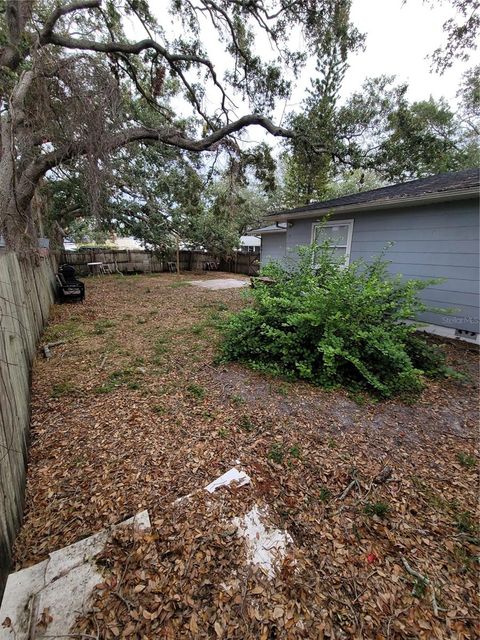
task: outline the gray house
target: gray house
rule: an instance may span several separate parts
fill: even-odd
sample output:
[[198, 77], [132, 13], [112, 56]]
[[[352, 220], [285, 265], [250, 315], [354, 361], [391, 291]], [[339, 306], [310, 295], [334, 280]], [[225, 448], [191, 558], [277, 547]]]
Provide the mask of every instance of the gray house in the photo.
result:
[[[387, 243], [393, 243], [387, 254], [392, 273], [399, 273], [406, 278], [445, 278], [444, 282], [428, 288], [421, 294], [424, 301], [434, 307], [454, 309], [452, 314], [425, 313], [420, 319], [428, 324], [427, 330], [448, 337], [460, 337], [479, 343], [479, 169], [440, 174], [426, 178], [271, 213], [265, 218], [269, 225], [255, 231], [261, 238], [261, 261], [263, 265], [271, 261], [282, 261], [287, 258], [294, 259], [299, 246], [323, 241], [327, 237], [331, 237], [337, 259], [347, 262], [360, 258], [367, 260], [380, 253]], [[328, 214], [328, 222], [321, 221]]]

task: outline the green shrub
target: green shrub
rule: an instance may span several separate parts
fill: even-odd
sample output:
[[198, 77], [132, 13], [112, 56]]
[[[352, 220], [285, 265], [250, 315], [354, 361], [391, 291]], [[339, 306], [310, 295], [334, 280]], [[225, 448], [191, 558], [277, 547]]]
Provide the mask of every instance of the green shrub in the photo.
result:
[[354, 389], [366, 388], [384, 397], [400, 394], [407, 396], [417, 393], [423, 388], [422, 376], [447, 375], [443, 353], [430, 345], [415, 332], [414, 317], [428, 308], [418, 299], [418, 292], [439, 280], [414, 280], [402, 281], [401, 277], [388, 274], [388, 263], [383, 254], [370, 264], [360, 259], [343, 268], [333, 262], [327, 246], [299, 250], [300, 260], [294, 265], [269, 264], [261, 273], [274, 279], [274, 284], [259, 284], [251, 290], [253, 304], [231, 317], [223, 328], [224, 336], [222, 351], [224, 360], [241, 360], [256, 369], [293, 378], [301, 378], [328, 388], [344, 386]]

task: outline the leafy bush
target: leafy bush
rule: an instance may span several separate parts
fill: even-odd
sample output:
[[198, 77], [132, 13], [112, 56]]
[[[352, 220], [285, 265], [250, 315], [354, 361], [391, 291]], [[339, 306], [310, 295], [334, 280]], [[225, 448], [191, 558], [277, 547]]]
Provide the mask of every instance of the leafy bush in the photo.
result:
[[242, 361], [257, 369], [285, 376], [304, 379], [328, 387], [343, 386], [368, 389], [386, 397], [398, 394], [410, 395], [421, 390], [423, 376], [446, 375], [443, 352], [429, 345], [415, 330], [415, 324], [406, 323], [428, 308], [418, 299], [418, 292], [439, 280], [402, 280], [400, 276], [391, 276], [387, 269], [388, 263], [383, 254], [369, 264], [360, 259], [343, 268], [332, 262], [332, 253], [327, 245], [320, 247], [300, 249], [300, 260], [293, 265], [270, 264], [262, 270], [262, 275], [272, 278], [274, 284], [260, 283], [251, 291], [253, 304], [231, 317], [224, 327], [223, 359]]

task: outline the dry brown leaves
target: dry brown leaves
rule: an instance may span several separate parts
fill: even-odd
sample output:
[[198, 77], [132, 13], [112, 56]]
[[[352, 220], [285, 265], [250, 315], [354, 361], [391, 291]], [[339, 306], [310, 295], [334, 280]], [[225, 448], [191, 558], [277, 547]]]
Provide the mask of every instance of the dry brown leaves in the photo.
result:
[[[478, 541], [476, 440], [478, 381], [431, 383], [414, 406], [395, 402], [358, 404], [344, 392], [327, 392], [302, 384], [291, 384], [254, 373], [239, 366], [214, 365], [217, 319], [244, 304], [240, 290], [208, 291], [182, 284], [185, 278], [172, 275], [88, 279], [86, 305], [55, 307], [47, 338], [72, 338], [70, 343], [56, 347], [51, 361], [37, 360], [33, 376], [32, 428], [25, 522], [16, 544], [17, 568], [45, 559], [47, 553], [148, 508], [154, 525], [151, 534], [137, 540], [121, 537], [112, 541], [105, 556], [105, 586], [97, 594], [94, 616], [84, 620], [83, 627], [99, 637], [164, 638], [470, 638], [479, 637], [476, 583]], [[243, 543], [229, 531], [228, 518], [255, 501], [269, 505], [275, 525], [287, 529], [295, 541], [296, 571], [287, 564], [271, 585], [258, 572], [245, 570]], [[252, 488], [224, 493], [209, 506], [199, 498], [178, 512], [170, 502], [200, 488], [235, 464], [237, 457], [253, 480]], [[466, 347], [444, 344], [452, 364], [476, 377], [477, 354]], [[388, 464], [393, 472], [382, 482], [373, 482]], [[404, 561], [428, 582], [424, 583], [406, 570]], [[387, 506], [383, 517], [375, 515], [379, 502]]]

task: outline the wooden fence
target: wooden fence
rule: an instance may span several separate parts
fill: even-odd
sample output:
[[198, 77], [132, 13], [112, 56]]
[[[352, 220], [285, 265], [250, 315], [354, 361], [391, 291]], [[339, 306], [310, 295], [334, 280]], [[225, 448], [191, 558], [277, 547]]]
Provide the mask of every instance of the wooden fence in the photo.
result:
[[30, 409], [30, 382], [31, 366], [41, 332], [48, 319], [50, 307], [54, 299], [54, 281], [55, 259], [49, 256], [43, 257], [38, 256], [20, 259], [12, 252], [0, 248], [0, 489], [0, 600], [10, 566], [12, 545], [21, 523], [23, 509]]
[[[140, 250], [117, 250], [90, 249], [77, 251], [64, 251], [61, 255], [60, 261], [74, 266], [78, 276], [86, 276], [91, 272], [88, 263], [101, 263], [108, 266], [112, 269], [125, 274], [132, 273], [153, 273], [170, 271], [170, 265], [176, 265], [176, 255], [165, 258], [161, 258], [152, 252]], [[236, 252], [232, 257], [216, 260], [212, 255], [199, 251], [180, 251], [180, 271], [190, 271], [199, 272], [203, 271], [208, 263], [217, 262], [219, 271], [251, 275], [257, 275], [259, 267], [259, 253]]]

